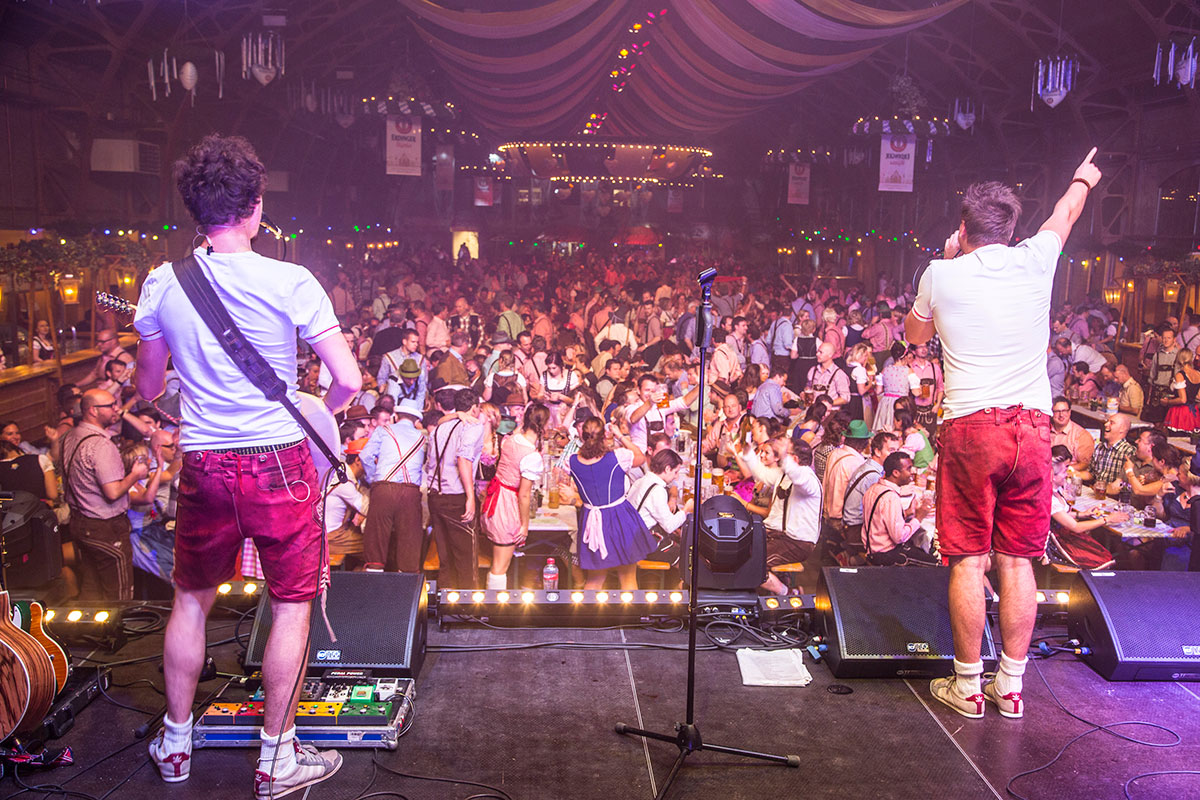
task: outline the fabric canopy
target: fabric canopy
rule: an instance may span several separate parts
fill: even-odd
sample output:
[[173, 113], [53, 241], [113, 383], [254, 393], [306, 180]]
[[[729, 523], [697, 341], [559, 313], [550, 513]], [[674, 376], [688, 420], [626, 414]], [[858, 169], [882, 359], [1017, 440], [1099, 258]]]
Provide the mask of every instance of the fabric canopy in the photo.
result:
[[[556, 0], [533, 3], [520, 10], [488, 12], [458, 10], [427, 0], [400, 0], [412, 13], [412, 22], [482, 125], [502, 135], [564, 135], [579, 132], [589, 113], [608, 112], [603, 133], [638, 137], [714, 132], [869, 56], [890, 39], [924, 25], [965, 4], [968, 0], [948, 0], [939, 5], [911, 11], [883, 10], [852, 0], [660, 0], [653, 25], [645, 25], [634, 38], [630, 25], [646, 19], [647, 4], [630, 0]], [[610, 70], [636, 63], [621, 93], [612, 92]], [[625, 60], [617, 60], [617, 51], [635, 42], [645, 46]]]

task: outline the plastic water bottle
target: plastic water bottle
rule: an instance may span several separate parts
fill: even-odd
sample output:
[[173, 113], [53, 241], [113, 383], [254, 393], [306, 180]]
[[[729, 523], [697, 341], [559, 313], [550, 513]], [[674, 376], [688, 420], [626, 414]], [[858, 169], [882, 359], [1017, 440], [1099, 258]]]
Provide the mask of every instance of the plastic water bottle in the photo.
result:
[[559, 571], [554, 558], [548, 558], [542, 572], [542, 589], [548, 591], [554, 591], [558, 589], [558, 585]]

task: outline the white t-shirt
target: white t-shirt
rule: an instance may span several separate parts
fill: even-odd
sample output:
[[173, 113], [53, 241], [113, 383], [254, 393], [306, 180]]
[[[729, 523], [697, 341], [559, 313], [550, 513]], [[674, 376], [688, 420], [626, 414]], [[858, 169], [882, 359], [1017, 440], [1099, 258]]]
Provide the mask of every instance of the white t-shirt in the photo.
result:
[[[180, 446], [185, 451], [287, 443], [303, 439], [303, 430], [280, 403], [266, 399], [226, 354], [190, 302], [168, 264], [151, 271], [143, 286], [134, 325], [144, 340], [165, 338], [181, 382], [182, 418]], [[313, 275], [304, 266], [270, 259], [253, 252], [206, 255], [203, 248], [195, 250], [197, 260], [239, 329], [288, 385], [288, 396], [297, 401], [297, 334], [311, 345], [341, 331], [329, 297]]]
[[988, 245], [952, 260], [934, 260], [922, 277], [912, 313], [922, 320], [933, 320], [943, 348], [945, 386], [944, 419], [959, 418], [989, 407], [1023, 406], [1050, 414], [1051, 397], [1045, 357], [1049, 339], [1049, 314], [1053, 279], [1062, 244], [1056, 232], [1046, 230], [1013, 246]]
[[351, 522], [355, 513], [359, 513], [365, 516], [368, 510], [368, 497], [363, 493], [355, 482], [351, 480], [337, 485], [326, 494], [324, 508], [324, 525], [326, 534]]

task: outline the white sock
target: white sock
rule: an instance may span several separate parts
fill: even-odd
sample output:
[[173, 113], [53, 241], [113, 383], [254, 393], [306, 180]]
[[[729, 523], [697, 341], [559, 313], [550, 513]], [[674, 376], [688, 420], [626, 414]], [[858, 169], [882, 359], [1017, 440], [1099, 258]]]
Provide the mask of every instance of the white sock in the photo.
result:
[[956, 692], [963, 697], [968, 697], [981, 693], [981, 676], [983, 672], [983, 662], [967, 663], [954, 659], [953, 664], [956, 681]]
[[507, 574], [502, 574], [496, 575], [489, 571], [486, 580], [486, 588], [490, 590], [503, 590], [507, 588]]
[[293, 742], [296, 731], [295, 724], [287, 730], [274, 737], [268, 735], [260, 731], [261, 749], [259, 759], [259, 768], [263, 771], [273, 775], [290, 773], [295, 760], [295, 754]]
[[184, 723], [175, 723], [168, 714], [164, 716], [164, 727], [163, 750], [168, 754], [182, 752], [190, 752], [192, 748], [192, 741], [193, 715], [190, 714]]
[[1001, 696], [1016, 692], [1021, 692], [1023, 684], [1023, 677], [1028, 659], [1027, 657], [1019, 660], [1011, 658], [1002, 651], [1000, 658], [1000, 664], [995, 683], [997, 693]]

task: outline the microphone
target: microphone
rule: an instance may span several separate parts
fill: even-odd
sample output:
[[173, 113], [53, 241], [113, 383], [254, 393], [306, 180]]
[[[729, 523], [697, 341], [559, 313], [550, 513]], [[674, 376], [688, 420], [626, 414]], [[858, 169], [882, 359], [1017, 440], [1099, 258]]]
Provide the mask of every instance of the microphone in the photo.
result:
[[264, 213], [262, 213], [260, 221], [260, 226], [264, 229], [271, 233], [278, 239], [283, 239], [283, 233], [279, 226], [275, 225], [271, 219]]

